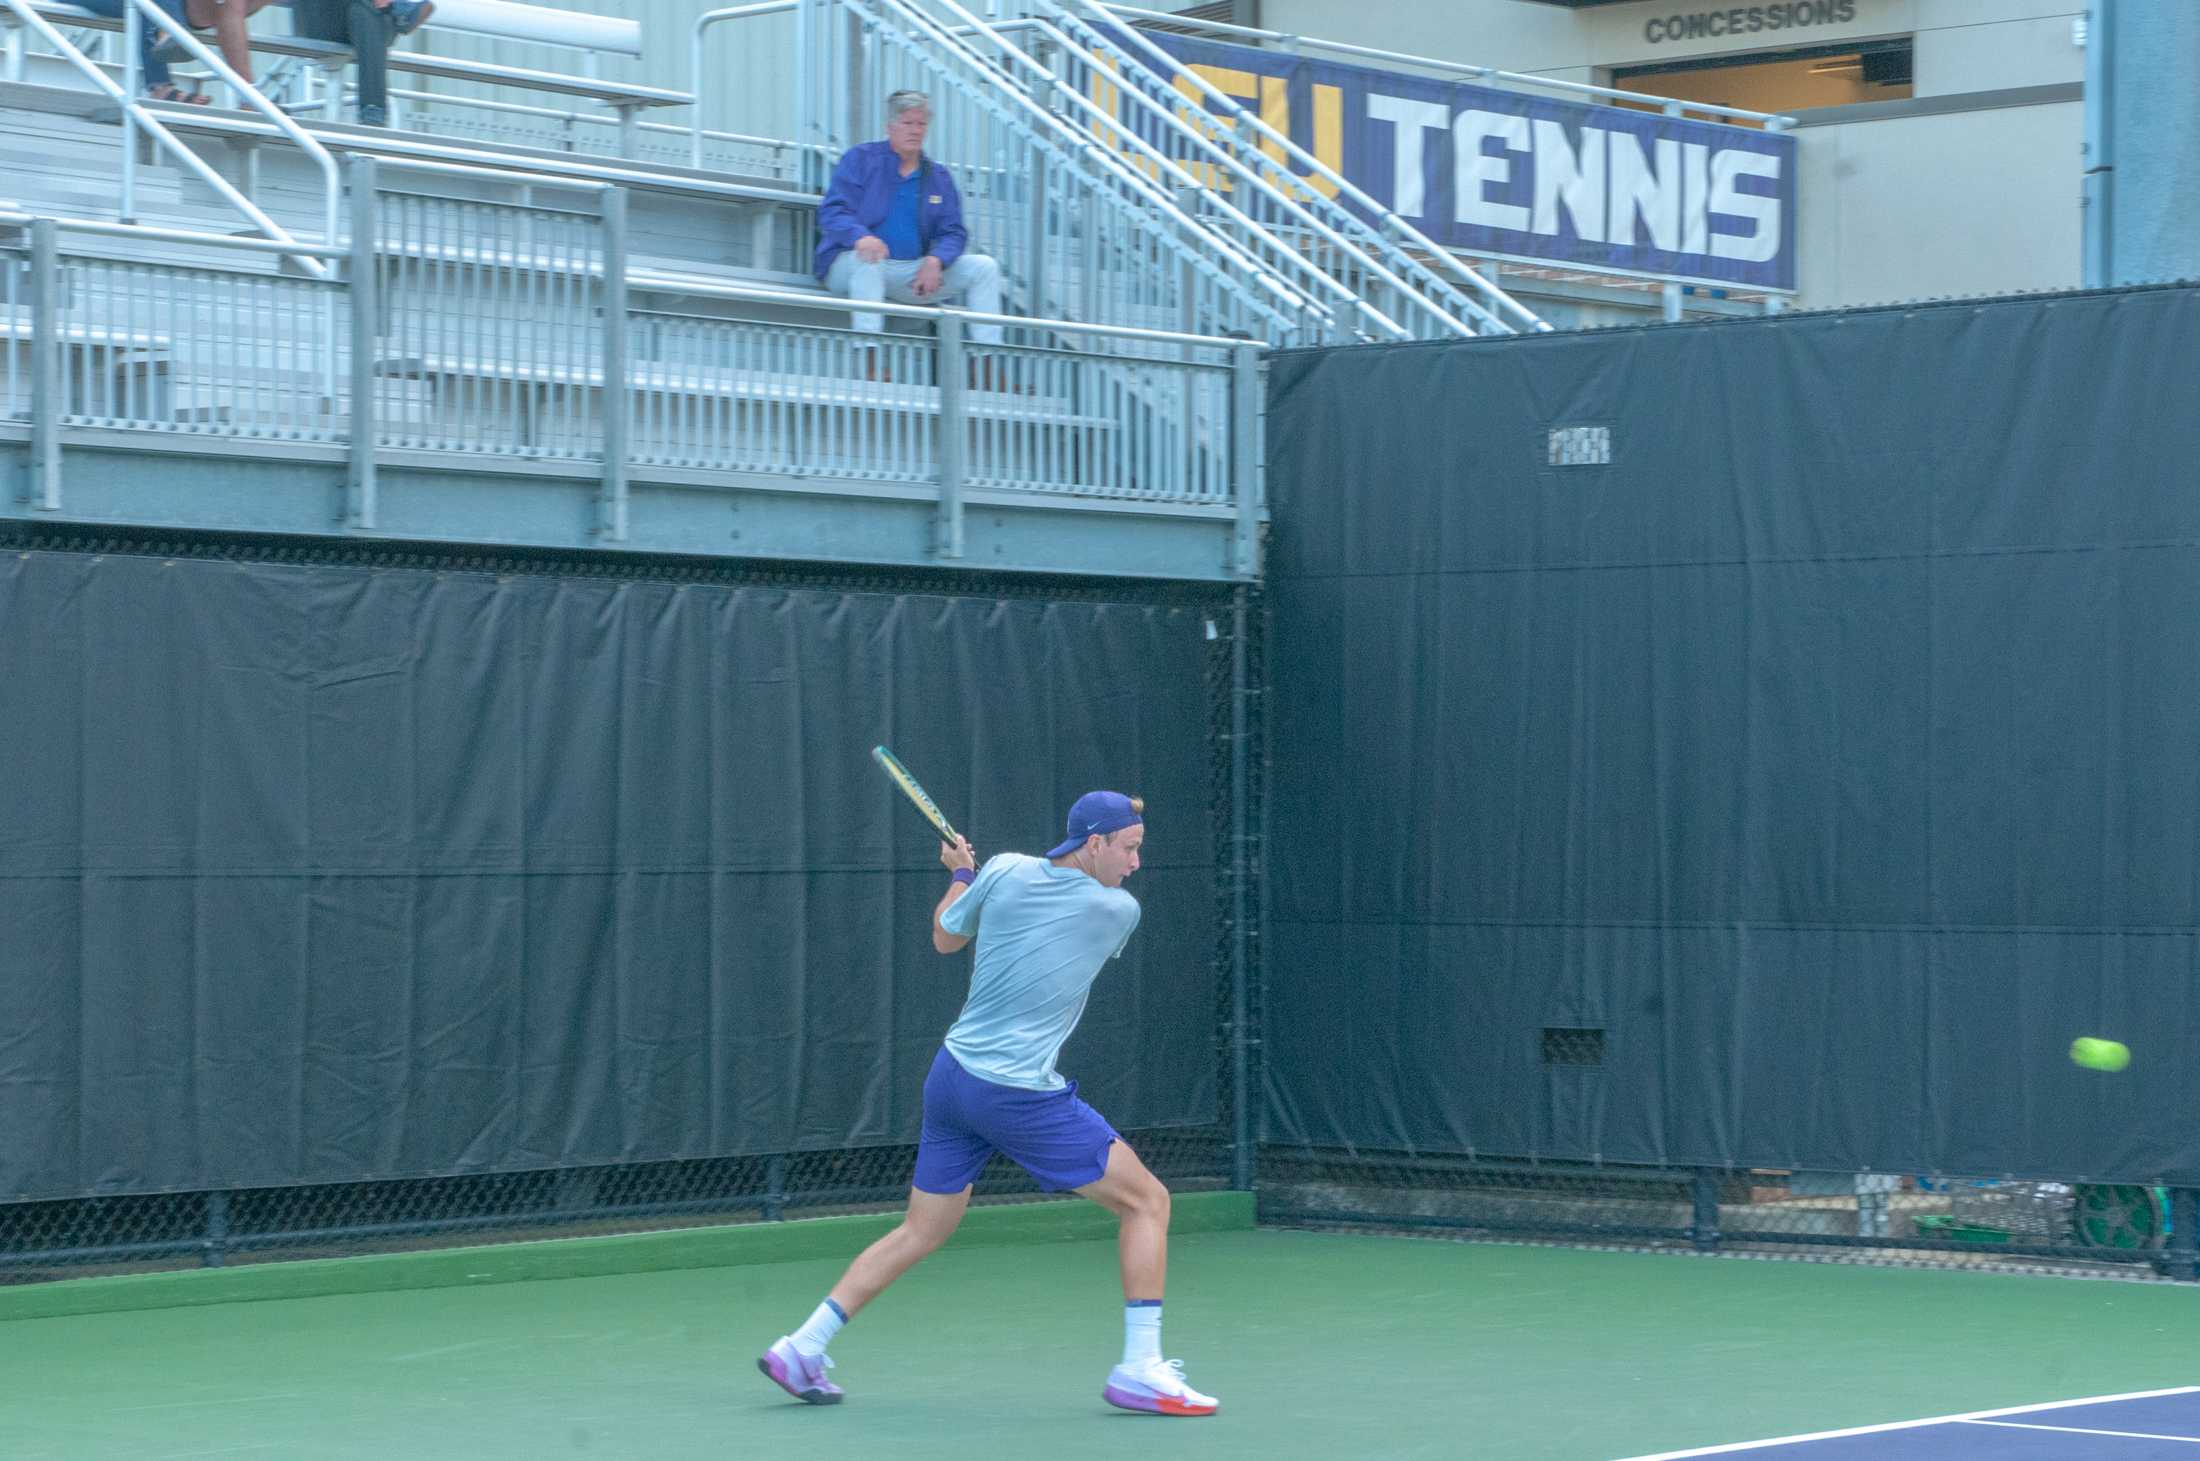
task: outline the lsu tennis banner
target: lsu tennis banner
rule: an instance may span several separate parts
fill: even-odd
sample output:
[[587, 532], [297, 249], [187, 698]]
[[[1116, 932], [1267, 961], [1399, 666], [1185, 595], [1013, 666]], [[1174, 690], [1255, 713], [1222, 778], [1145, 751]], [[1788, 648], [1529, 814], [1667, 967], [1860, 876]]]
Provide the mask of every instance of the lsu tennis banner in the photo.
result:
[[[1464, 252], [1782, 291], [1795, 289], [1796, 143], [1789, 135], [1469, 85], [1151, 32], [1149, 38], [1370, 196], [1405, 217], [1433, 241]], [[1333, 195], [1335, 184], [1310, 176], [1306, 186]]]

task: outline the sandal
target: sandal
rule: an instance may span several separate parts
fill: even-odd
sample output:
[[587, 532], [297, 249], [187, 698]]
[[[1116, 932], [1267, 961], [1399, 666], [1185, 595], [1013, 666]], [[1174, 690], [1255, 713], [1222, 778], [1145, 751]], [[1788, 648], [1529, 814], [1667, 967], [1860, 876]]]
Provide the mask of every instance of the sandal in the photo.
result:
[[186, 90], [173, 83], [164, 83], [146, 90], [147, 99], [154, 101], [199, 106], [210, 106], [210, 98], [204, 94]]

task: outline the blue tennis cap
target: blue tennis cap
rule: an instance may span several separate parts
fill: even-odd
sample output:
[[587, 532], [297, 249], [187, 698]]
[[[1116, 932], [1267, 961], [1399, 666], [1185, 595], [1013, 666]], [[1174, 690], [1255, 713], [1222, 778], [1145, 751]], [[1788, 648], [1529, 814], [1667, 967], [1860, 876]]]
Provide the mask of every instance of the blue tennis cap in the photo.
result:
[[1066, 827], [1067, 839], [1044, 855], [1050, 859], [1065, 856], [1078, 850], [1090, 836], [1111, 834], [1142, 822], [1142, 815], [1127, 795], [1118, 792], [1101, 790], [1089, 792], [1079, 797], [1069, 811]]

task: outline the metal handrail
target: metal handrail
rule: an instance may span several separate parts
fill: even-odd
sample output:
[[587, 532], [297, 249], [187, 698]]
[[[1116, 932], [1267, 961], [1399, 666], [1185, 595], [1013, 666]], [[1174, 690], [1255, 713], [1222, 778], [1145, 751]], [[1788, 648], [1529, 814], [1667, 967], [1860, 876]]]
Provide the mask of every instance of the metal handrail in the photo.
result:
[[[290, 141], [315, 162], [322, 172], [324, 185], [323, 240], [336, 240], [342, 187], [333, 155], [201, 40], [188, 26], [175, 26], [169, 36], [228, 85], [234, 95], [265, 116]], [[170, 20], [152, 0], [127, 0], [124, 36], [125, 88], [131, 101], [125, 112], [122, 204], [125, 217], [134, 213], [135, 153], [130, 116], [143, 116], [145, 108], [137, 99], [141, 84], [143, 26], [148, 19], [160, 24]], [[270, 219], [263, 227], [275, 228]]]
[[[1227, 151], [1186, 125], [1175, 113], [1124, 82], [1124, 89], [1157, 124], [1207, 156], [1331, 245], [1367, 261], [1370, 273], [1414, 301], [1444, 327], [1465, 335], [1476, 331], [1399, 275], [1427, 271], [1394, 245], [1387, 260], [1373, 255]], [[1090, 43], [1082, 45], [1044, 18], [1032, 17], [990, 25], [950, 5], [967, 23], [945, 27], [954, 36], [983, 35], [1001, 49], [1003, 65], [1023, 64], [1057, 96], [1092, 119], [1121, 146], [1137, 154], [1182, 189], [1198, 189], [1202, 185], [1170, 157], [1005, 38], [1012, 31], [1031, 31], [1089, 57]], [[1274, 254], [1274, 260], [1283, 260], [1315, 281], [1312, 287], [1376, 325], [1379, 331], [1402, 339], [1413, 334], [1269, 233], [1261, 223], [1210, 190], [1209, 195]], [[706, 89], [702, 41], [708, 28], [725, 21], [793, 11], [799, 0], [760, 0], [710, 11], [697, 18], [691, 37], [691, 91], [698, 100], [691, 133], [691, 164], [702, 167], [702, 102]], [[1410, 239], [1440, 258], [1471, 289], [1491, 299], [1522, 328], [1549, 329], [1547, 325], [1476, 272], [1408, 227]], [[1516, 326], [1451, 285], [1438, 285], [1454, 295], [1460, 308], [1490, 327], [1508, 331]], [[1065, 13], [1062, 20], [1082, 24]]]
[[[1143, 158], [1181, 190], [1201, 191], [1204, 186], [1176, 161], [1041, 63], [1004, 38], [1007, 30], [1028, 28], [1071, 49], [1076, 48], [1067, 35], [1036, 17], [995, 26], [973, 19], [975, 32], [986, 34], [1066, 102], [1106, 129], [1118, 146]], [[1334, 305], [1355, 310], [1378, 328], [1400, 339], [1411, 338], [1411, 332], [1320, 269], [1215, 190], [1204, 190], [1213, 202], [1232, 215], [1274, 258], [1262, 260], [1272, 269], [1284, 273], [1283, 260], [1300, 278], [1297, 287], [1328, 295]], [[1295, 205], [1220, 153], [1217, 158], [1247, 181], [1287, 208]], [[1148, 105], [1147, 114], [1180, 135], [1192, 134], [1171, 112]], [[1301, 209], [1302, 221], [1322, 232], [1332, 245], [1347, 245]], [[1460, 322], [1437, 311], [1445, 323], [1462, 334], [1472, 333]], [[1387, 281], [1405, 291], [1403, 282], [1390, 277]], [[949, 9], [957, 8], [952, 0], [945, 0]]]
[[1254, 348], [1262, 351], [1271, 348], [1264, 342], [1229, 336], [1214, 336], [1137, 327], [1049, 319], [880, 301], [854, 300], [834, 294], [812, 294], [754, 286], [663, 276], [645, 270], [629, 272], [629, 284], [654, 291], [677, 292], [701, 297], [892, 315], [896, 317], [937, 320], [950, 317], [968, 323], [1004, 325], [1056, 333], [1132, 339], [1155, 344], [1225, 349]]
[[[619, 118], [605, 114], [450, 93], [429, 92], [393, 87], [388, 91], [392, 97], [440, 106], [449, 106], [531, 117], [568, 124], [579, 123], [608, 127], [622, 126]], [[705, 128], [701, 134], [705, 141], [792, 152], [801, 145], [787, 139]], [[695, 131], [693, 124], [676, 124], [638, 120], [633, 124], [636, 132], [673, 134], [689, 138]], [[324, 105], [318, 102], [300, 104], [294, 110], [303, 111]]]
[[[21, 22], [48, 42], [60, 57], [79, 71], [121, 108], [126, 119], [133, 119], [188, 169], [269, 238], [293, 244], [298, 242], [238, 189], [174, 135], [161, 120], [132, 93], [124, 90], [26, 0], [0, 0]], [[328, 271], [308, 250], [299, 252], [301, 266], [320, 277], [327, 278]], [[127, 128], [124, 135], [124, 163], [127, 181], [136, 156]], [[127, 72], [134, 84], [139, 47], [132, 43]], [[132, 0], [132, 4], [149, 4], [151, 0]], [[133, 19], [138, 16], [134, 7], [129, 13]]]
[[[1672, 98], [1572, 81], [1308, 37], [1098, 0], [1099, 7], [1115, 14], [1270, 43], [1287, 52], [1311, 49], [1425, 68], [1460, 76], [1505, 82], [1516, 86], [1554, 89], [1663, 107]], [[1688, 110], [1764, 123], [1769, 130], [1781, 130], [1793, 125], [1794, 117], [1708, 103], [1686, 102]]]
[[[421, 71], [446, 78], [461, 70], [484, 84], [593, 96], [614, 108], [622, 105], [620, 97], [638, 94], [641, 100], [663, 105], [688, 105], [687, 94], [661, 88], [639, 88], [622, 84], [601, 93], [584, 89], [595, 83], [595, 77], [439, 57], [425, 58], [393, 52], [389, 60], [393, 71]], [[391, 88], [391, 96], [435, 105], [524, 114], [556, 120], [687, 136], [692, 125], [625, 119], [618, 115], [497, 101], [490, 98]], [[318, 59], [322, 52], [302, 50], [294, 37], [248, 34], [246, 43], [256, 52], [271, 53], [284, 58], [266, 79], [272, 84], [281, 67]], [[120, 38], [133, 16], [120, 20], [87, 12], [56, 16], [63, 25]], [[706, 130], [709, 140], [772, 149], [792, 149], [786, 139]], [[308, 101], [280, 109], [292, 116], [327, 108], [328, 103]], [[8, 51], [12, 65], [16, 52], [11, 38]], [[32, 0], [52, 10], [51, 0]], [[11, 22], [5, 26], [12, 38], [16, 29]]]
[[[350, 151], [371, 151], [377, 160], [396, 165], [419, 160], [465, 164], [527, 176], [536, 186], [561, 186], [571, 179], [577, 187], [599, 182], [649, 190], [697, 193], [726, 198], [813, 207], [820, 201], [815, 193], [633, 169], [609, 160], [544, 159], [538, 168], [535, 159], [508, 156], [451, 143], [422, 142], [395, 133], [376, 137], [348, 136], [343, 140]], [[209, 113], [190, 117], [191, 128], [268, 136], [273, 129], [250, 118]], [[21, 0], [0, 0], [13, 5]]]
[[703, 102], [704, 92], [703, 51], [704, 33], [709, 27], [724, 21], [764, 14], [792, 12], [801, 0], [761, 0], [757, 3], [737, 5], [711, 10], [699, 15], [693, 25], [690, 42], [692, 117], [691, 166], [700, 169], [703, 165]]
[[23, 227], [42, 219], [53, 223], [58, 230], [128, 238], [147, 238], [184, 244], [290, 256], [296, 254], [319, 258], [343, 258], [350, 250], [344, 245], [302, 243], [295, 240], [220, 234], [165, 226], [124, 223], [111, 220], [87, 219], [0, 209], [0, 225]]
[[[1322, 179], [1378, 219], [1376, 243], [1411, 270], [1416, 262], [1391, 240], [1380, 237], [1380, 228], [1393, 230], [1457, 281], [1438, 281], [1449, 290], [1462, 283], [1514, 318], [1513, 322], [1532, 331], [1549, 331], [1551, 326], [1452, 252], [1430, 239], [1405, 218], [1378, 202], [1346, 177], [1298, 145], [1259, 116], [1154, 43], [1138, 27], [1126, 26], [1119, 30], [1163, 74], [1194, 87], [1211, 103], [1220, 106], [1235, 122], [1281, 152], [1290, 163]], [[1288, 173], [1289, 169], [1258, 146], [1250, 149], [1253, 164]], [[1110, 7], [1093, 0], [1060, 0], [1053, 8], [1072, 13], [1079, 4], [1104, 14]], [[1339, 207], [1336, 214], [1364, 228], [1350, 211]], [[1213, 145], [1236, 134], [1219, 128]], [[1503, 330], [1514, 327], [1501, 320], [1492, 320]], [[1095, 38], [1105, 43], [1106, 37], [1095, 31]], [[1481, 309], [1469, 298], [1470, 307]]]
[[[1275, 298], [1263, 308], [1273, 316], [1280, 308], [1286, 317], [1306, 315], [1331, 316], [1332, 311], [1271, 270], [1234, 241], [1214, 231], [1184, 209], [1164, 189], [1108, 149], [1093, 149], [1085, 138], [1070, 133], [1069, 124], [1017, 88], [1001, 85], [992, 93], [1024, 117], [1035, 135], [1043, 137], [1076, 169], [1095, 168], [1142, 203], [1151, 215], [1174, 225], [1187, 240], [1201, 240], [1220, 262]], [[941, 51], [982, 75], [1002, 79], [1000, 71], [970, 47], [960, 34], [903, 0], [841, 0], [853, 10], [870, 4], [898, 17], [937, 43]], [[984, 35], [999, 49], [1019, 56], [1026, 68], [1059, 85], [1047, 71], [954, 0], [934, 0], [955, 15], [969, 32]], [[1250, 303], [1256, 298], [1239, 288], [1238, 293]], [[1212, 271], [1215, 260], [1202, 260]]]
[[[963, 7], [958, 0], [932, 0], [963, 23], [955, 27], [937, 26], [940, 32], [968, 48], [967, 35], [982, 35], [1002, 57], [1003, 70], [1012, 62], [1060, 98], [1106, 129], [1120, 147], [1136, 153], [1171, 175], [1178, 190], [1199, 190], [1200, 182], [1121, 122], [1013, 43], [996, 27]], [[1293, 292], [1307, 297], [1306, 281], [1330, 298], [1327, 307], [1307, 298], [1319, 312], [1332, 315], [1339, 305], [1363, 315], [1381, 331], [1403, 339], [1410, 333], [1344, 286], [1320, 272], [1250, 218], [1244, 220], [1263, 245], [1299, 262], [1302, 279], [1291, 284]], [[1195, 215], [1188, 214], [1140, 169], [1124, 164], [1111, 147], [1097, 150], [1106, 163], [1134, 180], [1178, 217], [1186, 219], [1201, 235], [1240, 254], [1280, 280], [1282, 272], [1273, 262], [1259, 259], [1240, 242], [1223, 236]], [[1068, 125], [1058, 115], [1037, 106], [1021, 92], [1003, 88], [1055, 128]], [[994, 68], [973, 52], [970, 58], [991, 72]], [[1087, 139], [1075, 139], [1088, 155], [1093, 151]], [[906, 0], [885, 0], [907, 10]]]
[[[1264, 351], [1272, 347], [1260, 341], [1101, 323], [1039, 318], [882, 301], [863, 301], [826, 293], [811, 293], [657, 273], [649, 270], [628, 270], [628, 283], [650, 291], [674, 292], [697, 297], [889, 315], [936, 321], [950, 316], [964, 322], [1036, 329], [1051, 333], [1132, 339], [1155, 344]], [[351, 251], [344, 245], [315, 244], [10, 210], [0, 210], [0, 225], [25, 226], [44, 218], [63, 231], [127, 238], [152, 238], [189, 245], [278, 254], [301, 253], [320, 258], [343, 258]], [[601, 264], [584, 265], [577, 271], [600, 277]]]
[[[1207, 165], [1222, 168], [1333, 247], [1362, 261], [1369, 273], [1414, 302], [1438, 324], [1462, 336], [1475, 334], [1464, 322], [1400, 277], [1392, 268], [1239, 159], [1238, 155], [1188, 124], [1169, 106], [1142, 92], [1134, 74], [1108, 68], [1094, 50], [1105, 39], [1080, 40], [1044, 17], [1033, 16], [999, 25], [1000, 31], [1028, 30], [1056, 44], [1093, 67], [1096, 73], [1107, 71], [1118, 94], [1131, 100], [1145, 117], [1207, 159]], [[1206, 191], [1213, 204], [1241, 218], [1266, 239], [1272, 237], [1258, 220], [1248, 218], [1229, 195], [1210, 186]], [[1458, 297], [1468, 312], [1501, 331], [1511, 331], [1497, 316], [1468, 297]], [[1302, 266], [1332, 283], [1341, 293], [1353, 292], [1308, 260]], [[1171, 158], [1170, 169], [1189, 186], [1201, 186]], [[1058, 18], [1082, 29], [1086, 28], [1062, 7], [1053, 7]], [[1098, 116], [1108, 112], [1070, 88]], [[1397, 326], [1399, 337], [1410, 338], [1413, 332]], [[1399, 255], [1409, 273], [1413, 267]]]
[[[530, 187], [545, 187], [545, 181], [540, 175], [512, 169], [402, 157], [377, 157], [378, 166], [445, 176], [463, 177]], [[560, 179], [555, 182], [558, 190], [600, 193], [621, 186], [608, 180]]]
[[[1136, 448], [1151, 477], [1129, 468], [1094, 478], [1094, 490], [1234, 514], [1232, 569], [1243, 576], [1255, 571], [1260, 504], [1257, 406], [1261, 342], [1239, 337], [850, 299], [745, 284], [685, 279], [677, 287], [690, 297], [886, 315], [934, 321], [938, 418], [934, 552], [945, 558], [962, 556], [966, 482], [1077, 493], [1082, 476], [1066, 479], [980, 430], [976, 438], [1006, 452], [972, 473], [965, 424], [987, 416], [960, 385], [968, 356], [992, 350], [966, 341], [969, 327], [984, 323], [1092, 340], [1051, 349], [1009, 348], [1011, 358], [1068, 361], [1073, 370], [1129, 371], [1134, 386], [1156, 367], [1178, 382], [1147, 403], [1159, 413], [1153, 438]], [[28, 224], [34, 283], [31, 431], [34, 503], [48, 512], [62, 509], [61, 446], [72, 417], [61, 383], [64, 345], [86, 335], [56, 318], [59, 231], [149, 237], [211, 249], [274, 255], [292, 246], [325, 259], [348, 255], [350, 269], [321, 294], [332, 303], [348, 294], [352, 342], [348, 412], [333, 390], [289, 407], [347, 419], [344, 436], [324, 424], [313, 435], [349, 446], [343, 522], [353, 530], [376, 530], [381, 350], [382, 230], [374, 226], [374, 161], [362, 157], [351, 189], [352, 224], [348, 245], [287, 245], [275, 240], [0, 209], [0, 223]], [[752, 469], [743, 453], [719, 451], [706, 463], [629, 452], [628, 422], [667, 391], [691, 390], [740, 400], [748, 382], [731, 378], [715, 388], [676, 360], [629, 369], [628, 335], [668, 317], [727, 325], [769, 342], [789, 327], [768, 320], [630, 307], [630, 284], [651, 285], [652, 276], [625, 266], [623, 194], [612, 190], [604, 198], [605, 242], [586, 272], [601, 280], [602, 326], [583, 332], [597, 344], [583, 353], [522, 354], [513, 362], [563, 391], [598, 391], [602, 437], [553, 442], [549, 453], [599, 463], [598, 542], [625, 542], [634, 463]], [[907, 433], [866, 429], [864, 413], [883, 403], [858, 396], [816, 398], [822, 408], [842, 407], [862, 451], [897, 452]], [[404, 368], [441, 378], [496, 368], [485, 360], [417, 355]], [[438, 430], [424, 446], [455, 453], [481, 437]], [[159, 418], [126, 404], [114, 425], [159, 427]], [[800, 451], [772, 458], [792, 473], [810, 470]], [[101, 341], [155, 341], [167, 349], [168, 336], [109, 334]], [[191, 271], [214, 282], [230, 271], [202, 264]], [[928, 409], [923, 401], [883, 401], [892, 410]], [[848, 467], [857, 476], [878, 474], [864, 457]], [[529, 261], [512, 260], [513, 277], [534, 272]], [[291, 427], [285, 416], [267, 424], [280, 437]], [[1223, 394], [1230, 400], [1228, 425], [1216, 414]], [[1019, 430], [1026, 414], [1011, 410], [1004, 419]], [[1121, 353], [1105, 348], [1107, 340], [1134, 342]], [[758, 360], [773, 374], [769, 350]]]

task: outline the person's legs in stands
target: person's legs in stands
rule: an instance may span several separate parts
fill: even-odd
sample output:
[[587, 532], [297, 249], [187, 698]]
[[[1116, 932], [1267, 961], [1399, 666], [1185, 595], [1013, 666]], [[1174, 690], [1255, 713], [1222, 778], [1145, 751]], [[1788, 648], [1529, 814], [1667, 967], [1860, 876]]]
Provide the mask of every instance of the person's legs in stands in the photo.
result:
[[353, 49], [357, 68], [357, 119], [362, 125], [387, 126], [387, 53], [396, 32], [397, 20], [386, 3], [379, 5], [370, 0], [347, 0], [345, 16], [348, 26], [348, 40]]
[[[152, 99], [184, 102], [202, 105], [207, 104], [208, 98], [201, 94], [181, 88], [175, 83], [167, 60], [157, 53], [167, 31], [147, 20], [141, 29], [141, 77], [145, 93]], [[84, 8], [112, 19], [125, 19], [127, 0], [80, 0]], [[161, 0], [161, 8], [175, 17], [179, 29], [188, 24], [183, 0]]]
[[264, 6], [267, 0], [187, 0], [186, 17], [193, 28], [213, 30], [221, 58], [247, 83], [255, 80], [248, 34], [248, 23], [251, 15]]
[[[826, 287], [834, 293], [857, 301], [878, 302], [886, 298], [888, 261], [865, 263], [850, 249], [837, 256], [827, 272]], [[884, 330], [883, 314], [858, 311], [851, 315], [851, 326], [856, 331], [877, 334]], [[882, 378], [876, 350], [867, 344], [859, 348], [859, 369], [874, 380]]]
[[[965, 253], [943, 271], [941, 287], [935, 295], [917, 302], [929, 304], [957, 304], [976, 313], [1001, 314], [1003, 305], [1001, 269], [993, 257], [976, 253]], [[991, 391], [1023, 389], [1010, 381], [1004, 357], [988, 353], [972, 358], [971, 383], [981, 390]], [[968, 327], [968, 344], [979, 349], [1004, 344], [1004, 328], [997, 324], [973, 324]]]
[[[301, 38], [346, 45], [351, 44], [343, 0], [292, 0], [290, 8], [293, 34]], [[339, 120], [332, 102], [330, 108], [324, 115], [325, 120]], [[331, 74], [331, 91], [337, 91], [335, 76]]]
[[[965, 253], [945, 270], [937, 302], [961, 302], [965, 308], [979, 313], [998, 314], [1002, 312], [1001, 270], [996, 260], [985, 254]], [[968, 331], [971, 343], [979, 345], [998, 345], [1003, 343], [1003, 328], [996, 324], [973, 324]]]
[[[387, 51], [400, 22], [393, 6], [378, 6], [370, 0], [291, 0], [293, 32], [300, 37], [350, 46], [358, 69], [358, 119], [363, 125], [387, 125]], [[341, 120], [331, 110], [328, 120]]]

